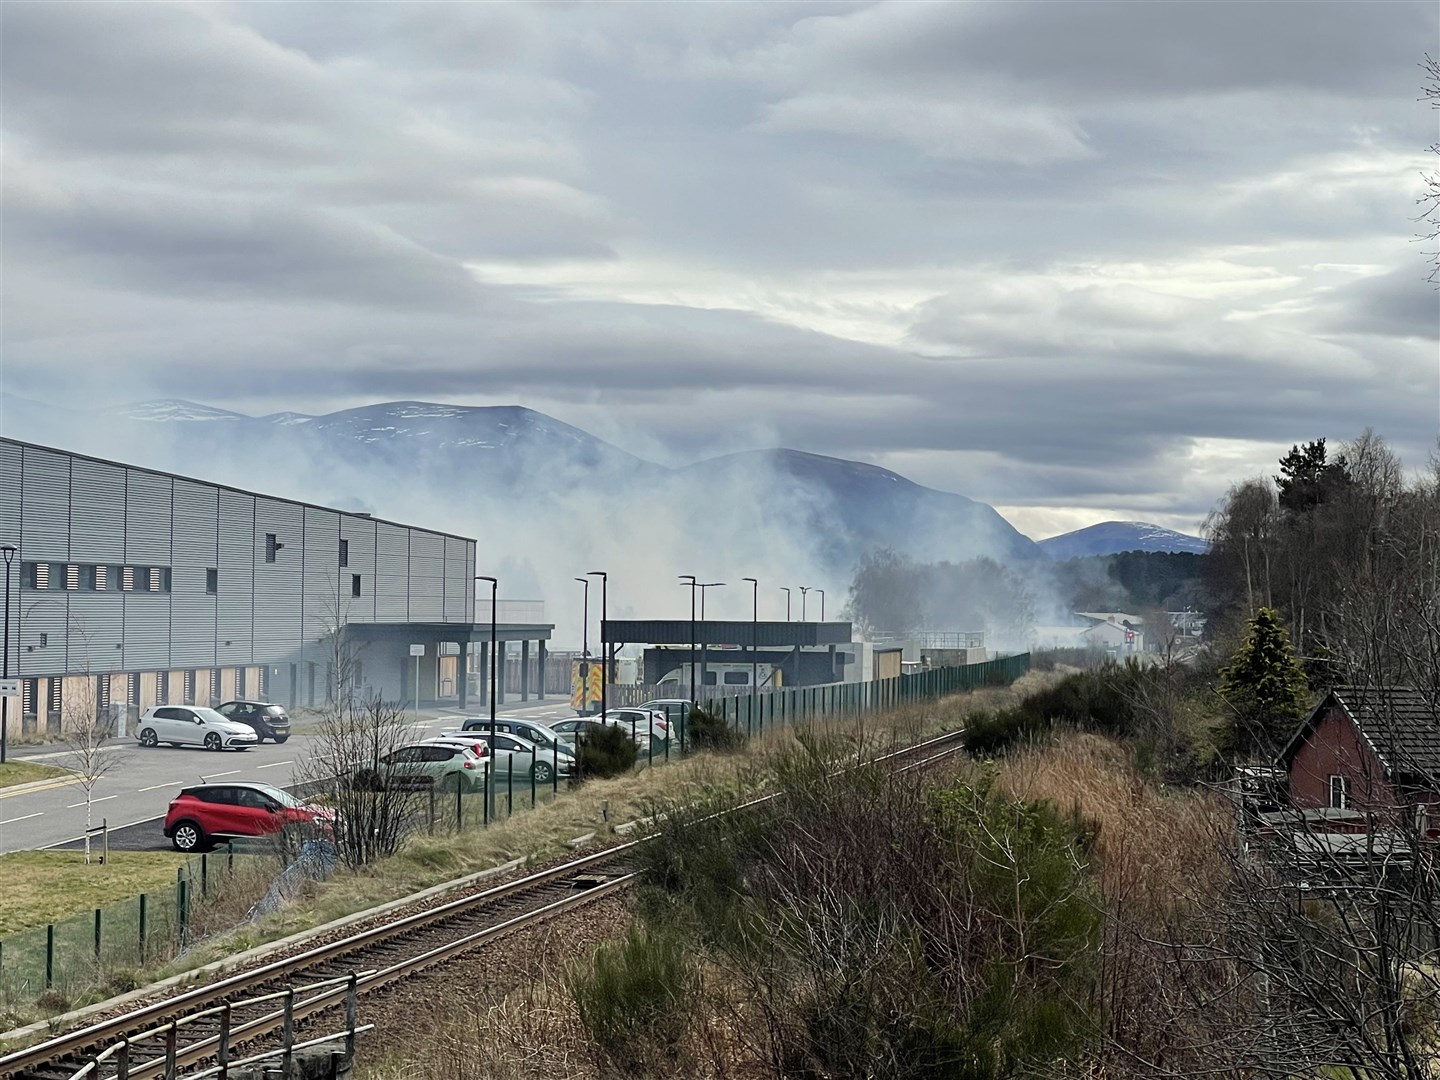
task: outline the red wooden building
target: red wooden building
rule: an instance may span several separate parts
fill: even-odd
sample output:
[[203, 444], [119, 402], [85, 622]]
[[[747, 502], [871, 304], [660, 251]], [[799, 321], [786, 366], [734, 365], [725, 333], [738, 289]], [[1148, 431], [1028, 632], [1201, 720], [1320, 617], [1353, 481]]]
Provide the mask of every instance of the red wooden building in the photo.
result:
[[[1337, 686], [1309, 714], [1278, 760], [1287, 773], [1290, 806], [1302, 810], [1327, 809], [1348, 810], [1394, 818], [1401, 809], [1410, 812], [1419, 804], [1440, 804], [1440, 711], [1435, 702], [1413, 688]], [[1435, 829], [1440, 810], [1430, 809], [1431, 827]]]

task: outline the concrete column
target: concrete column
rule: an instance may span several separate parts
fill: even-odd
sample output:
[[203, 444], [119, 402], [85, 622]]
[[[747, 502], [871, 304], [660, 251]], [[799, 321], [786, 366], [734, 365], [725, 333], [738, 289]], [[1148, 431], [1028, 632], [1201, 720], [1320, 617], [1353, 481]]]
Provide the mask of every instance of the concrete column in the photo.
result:
[[508, 651], [507, 642], [496, 642], [494, 650], [495, 659], [498, 665], [496, 674], [497, 686], [496, 703], [497, 707], [504, 705], [507, 691], [507, 666], [506, 662]]
[[479, 666], [480, 682], [478, 704], [483, 705], [488, 705], [489, 691], [489, 665], [491, 661], [492, 647], [488, 641], [481, 641], [480, 646], [480, 661]]
[[546, 692], [546, 676], [547, 644], [544, 639], [538, 639], [537, 644], [537, 663], [538, 697], [544, 699]]
[[521, 641], [521, 702], [529, 701], [530, 691], [530, 675], [529, 671], [530, 641], [526, 639]]
[[461, 642], [457, 644], [459, 650], [456, 663], [458, 698], [458, 708], [462, 710], [467, 709], [468, 695], [468, 688], [469, 642]]

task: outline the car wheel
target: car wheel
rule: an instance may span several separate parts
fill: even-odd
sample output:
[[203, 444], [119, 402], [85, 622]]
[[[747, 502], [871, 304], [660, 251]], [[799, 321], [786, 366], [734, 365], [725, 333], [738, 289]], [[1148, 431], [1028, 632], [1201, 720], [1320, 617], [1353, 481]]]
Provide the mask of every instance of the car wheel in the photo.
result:
[[214, 751], [218, 751], [222, 749], [222, 741], [220, 735], [214, 731], [206, 735], [204, 741], [204, 745], [207, 750]]
[[277, 745], [285, 743], [289, 737], [288, 735], [276, 735], [273, 740]]
[[155, 748], [158, 744], [158, 739], [154, 729], [146, 727], [140, 733], [139, 738], [139, 742], [142, 747], [151, 748]]
[[205, 834], [201, 828], [195, 821], [185, 820], [177, 824], [172, 834], [172, 843], [175, 849], [183, 853], [191, 853], [199, 850], [205, 845]]
[[542, 784], [550, 783], [554, 775], [553, 768], [550, 763], [542, 761], [537, 761], [534, 765], [532, 771], [535, 782]]

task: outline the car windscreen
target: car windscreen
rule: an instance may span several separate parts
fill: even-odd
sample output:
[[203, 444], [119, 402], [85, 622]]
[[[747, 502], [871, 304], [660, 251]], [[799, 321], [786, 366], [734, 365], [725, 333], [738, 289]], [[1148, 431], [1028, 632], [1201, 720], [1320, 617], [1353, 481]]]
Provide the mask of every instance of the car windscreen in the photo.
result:
[[265, 715], [270, 716], [282, 717], [286, 715], [284, 708], [277, 705], [268, 705], [261, 710]]
[[230, 719], [217, 711], [207, 707], [189, 707], [192, 712], [201, 717], [210, 723], [233, 723]]
[[287, 791], [272, 785], [255, 783], [253, 788], [262, 792], [282, 805], [288, 807], [300, 807], [304, 805], [303, 801]]

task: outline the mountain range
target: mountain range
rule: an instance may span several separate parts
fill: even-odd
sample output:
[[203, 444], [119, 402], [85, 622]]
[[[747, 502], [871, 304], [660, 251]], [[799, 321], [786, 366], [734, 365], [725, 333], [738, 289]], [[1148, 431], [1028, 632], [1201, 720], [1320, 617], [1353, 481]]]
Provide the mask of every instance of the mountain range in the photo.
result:
[[[181, 400], [148, 401], [105, 410], [98, 426], [93, 416], [56, 410], [4, 394], [3, 415], [8, 435], [352, 509], [391, 514], [377, 494], [388, 489], [377, 477], [402, 477], [406, 487], [476, 499], [501, 496], [514, 516], [540, 520], [586, 499], [625, 522], [655, 504], [701, 524], [722, 517], [742, 531], [802, 539], [823, 564], [845, 574], [861, 552], [884, 545], [923, 561], [957, 561], [982, 556], [1010, 562], [1129, 550], [1204, 551], [1204, 541], [1145, 523], [1110, 522], [1035, 543], [985, 503], [923, 486], [875, 465], [785, 449], [748, 451], [671, 468], [639, 458], [579, 428], [521, 406], [470, 407], [412, 401], [387, 402], [320, 415], [286, 412], [257, 417]], [[597, 512], [586, 503], [585, 520]]]

